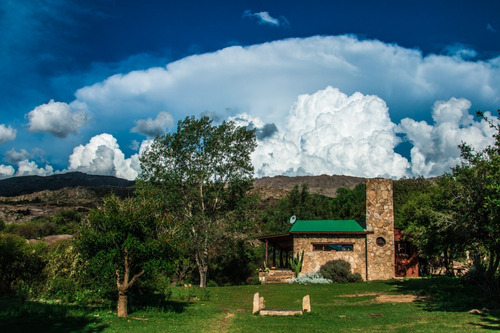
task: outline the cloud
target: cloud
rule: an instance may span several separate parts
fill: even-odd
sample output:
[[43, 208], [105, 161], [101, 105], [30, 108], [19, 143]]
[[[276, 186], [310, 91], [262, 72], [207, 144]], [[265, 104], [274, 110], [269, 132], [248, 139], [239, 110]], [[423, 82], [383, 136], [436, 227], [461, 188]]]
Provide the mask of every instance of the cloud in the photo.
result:
[[255, 129], [256, 138], [259, 140], [263, 140], [274, 135], [274, 134], [278, 132], [278, 127], [274, 124], [264, 124], [259, 118], [253, 117], [245, 112], [241, 114], [230, 118], [230, 120], [234, 122], [238, 126], [244, 126], [251, 130]]
[[487, 30], [487, 31], [495, 33], [493, 32], [496, 32], [496, 28], [495, 30], [492, 25], [488, 23], [486, 28]]
[[71, 106], [62, 102], [55, 102], [51, 99], [49, 103], [40, 105], [28, 113], [26, 117], [29, 121], [29, 130], [32, 132], [49, 132], [55, 136], [62, 138], [67, 137], [70, 133], [77, 134], [79, 128], [87, 124], [88, 116], [84, 110], [73, 110]]
[[13, 176], [15, 172], [15, 170], [12, 166], [8, 165], [0, 165], [0, 179], [3, 179], [8, 178]]
[[[396, 125], [390, 119], [386, 103], [378, 97], [356, 93], [350, 97], [331, 86], [310, 95], [300, 95], [286, 117], [287, 124], [285, 130], [259, 141], [258, 146], [251, 158], [259, 177], [285, 174], [290, 176], [305, 175], [334, 174], [367, 177], [401, 177], [406, 175], [409, 164], [405, 158], [393, 151], [399, 140], [395, 132]], [[264, 126], [263, 122], [244, 114], [231, 119], [241, 125]]]
[[[403, 119], [397, 129], [406, 135], [407, 140], [413, 144], [411, 151], [412, 171], [413, 175], [421, 175], [425, 177], [431, 177], [441, 175], [460, 162], [460, 152], [457, 146], [465, 142], [477, 150], [482, 149], [492, 142], [493, 129], [485, 122], [475, 121], [469, 113], [471, 102], [465, 99], [452, 98], [447, 101], [437, 101], [434, 105], [432, 115], [434, 124], [429, 124], [425, 121], [418, 121], [408, 118]], [[491, 114], [487, 114], [491, 119]]]
[[249, 10], [246, 10], [243, 15], [243, 17], [247, 17], [254, 18], [258, 21], [259, 24], [265, 24], [275, 26], [280, 26], [281, 23], [279, 19], [273, 17], [266, 11], [253, 13]]
[[446, 46], [444, 50], [446, 54], [450, 56], [455, 57], [462, 59], [472, 59], [476, 57], [478, 53], [474, 50], [461, 44], [456, 44], [452, 45]]
[[166, 132], [166, 128], [173, 128], [173, 116], [166, 112], [160, 112], [154, 120], [150, 118], [137, 120], [136, 122], [136, 126], [131, 129], [131, 132], [139, 133], [145, 135], [149, 137], [154, 137], [158, 135], [164, 135]]
[[15, 176], [30, 176], [34, 175], [41, 176], [48, 176], [53, 174], [54, 172], [53, 167], [47, 164], [42, 168], [38, 166], [35, 162], [27, 160], [23, 160], [23, 161], [18, 162], [17, 169], [17, 173], [16, 171]]
[[10, 141], [15, 140], [17, 132], [17, 130], [12, 128], [11, 126], [6, 127], [4, 124], [0, 124], [0, 144], [2, 144], [8, 141]]
[[[312, 96], [329, 86], [336, 88], [351, 99], [359, 92], [368, 99], [385, 101], [389, 117], [386, 123], [400, 123], [403, 118], [414, 119], [415, 124], [432, 123], [432, 107], [437, 100], [448, 100], [453, 97], [463, 97], [470, 101], [475, 109], [492, 110], [500, 106], [500, 57], [487, 60], [472, 60], [472, 50], [462, 52], [458, 50], [447, 55], [424, 55], [419, 50], [409, 49], [375, 40], [361, 40], [352, 36], [316, 36], [308, 38], [293, 38], [244, 47], [234, 46], [209, 53], [190, 56], [168, 64], [164, 67], [154, 67], [111, 76], [105, 80], [79, 89], [75, 94], [76, 100], [69, 104], [72, 110], [85, 110], [95, 121], [91, 130], [95, 133], [128, 131], [131, 123], [138, 119], [136, 130], [147, 135], [147, 129], [153, 129], [159, 110], [168, 110], [175, 122], [189, 115], [211, 114], [217, 121], [243, 114], [251, 116], [261, 142], [275, 141], [282, 151], [272, 150], [270, 145], [264, 145], [269, 151], [260, 150], [262, 154], [259, 167], [261, 174], [291, 173], [311, 173], [315, 170], [355, 173], [359, 174], [361, 149], [365, 149], [364, 156], [378, 157], [378, 148], [383, 150], [380, 156], [387, 156], [391, 165], [369, 168], [369, 174], [384, 174], [392, 170], [392, 176], [401, 175], [404, 163], [392, 152], [398, 141], [390, 130], [373, 130], [368, 140], [379, 140], [382, 148], [360, 137], [352, 138], [351, 145], [361, 145], [350, 152], [348, 138], [334, 142], [328, 139], [330, 145], [336, 144], [345, 155], [336, 157], [343, 165], [336, 165], [327, 154], [326, 149], [319, 149], [317, 159], [312, 154], [313, 148], [306, 151], [293, 140], [284, 135], [295, 128], [290, 124], [290, 107], [299, 101], [297, 96]], [[433, 170], [426, 171], [425, 167], [432, 158], [420, 148], [422, 156], [416, 153], [414, 162], [421, 166], [407, 169], [432, 174]], [[117, 174], [120, 169], [114, 163], [94, 168]], [[305, 134], [294, 132], [305, 141], [312, 142]], [[264, 153], [274, 156], [266, 166]], [[78, 167], [90, 168], [91, 163], [87, 162]], [[311, 135], [318, 133], [322, 126], [318, 126]], [[328, 121], [335, 124], [337, 120], [332, 116]], [[105, 156], [105, 151], [100, 151], [98, 156]], [[104, 161], [111, 161], [111, 154]], [[285, 170], [283, 164], [291, 165]], [[408, 143], [414, 142], [407, 136]]]
[[24, 149], [19, 150], [21, 151], [17, 151], [13, 148], [4, 153], [6, 154], [5, 160], [6, 162], [14, 164], [24, 160], [28, 160], [28, 159], [32, 158], [32, 154], [31, 154], [27, 151]]
[[[209, 111], [219, 114], [227, 114], [226, 110], [232, 110], [232, 116], [244, 112], [260, 118], [266, 123], [273, 123], [279, 128], [284, 128], [284, 120], [290, 107], [299, 95], [314, 92], [329, 86], [335, 87], [347, 94], [352, 94], [357, 91], [378, 96], [389, 103], [392, 120], [397, 121], [405, 117], [414, 117], [422, 110], [429, 110], [435, 101], [448, 99], [454, 96], [467, 98], [483, 109], [494, 108], [500, 104], [500, 66], [496, 65], [500, 58], [487, 61], [472, 61], [453, 56], [424, 55], [419, 51], [371, 40], [361, 41], [351, 36], [315, 36], [317, 37], [288, 39], [245, 47], [233, 46], [215, 52], [192, 56], [170, 63], [164, 68], [159, 67], [112, 76], [101, 82], [79, 89], [76, 93], [77, 101], [83, 103], [99, 124], [107, 124], [118, 116], [124, 121], [157, 114], [157, 110], [168, 110], [177, 121], [185, 116]], [[427, 115], [418, 115], [424, 119]]]
[[[74, 148], [73, 152], [69, 158], [69, 165], [68, 169], [71, 171], [79, 171], [91, 174], [109, 175], [130, 180], [134, 180], [140, 172], [139, 154], [134, 154], [129, 158], [125, 158], [124, 154], [120, 149], [116, 139], [110, 134], [103, 133], [95, 136], [85, 146], [81, 145]], [[150, 141], [144, 141], [141, 149], [141, 153], [145, 144]]]

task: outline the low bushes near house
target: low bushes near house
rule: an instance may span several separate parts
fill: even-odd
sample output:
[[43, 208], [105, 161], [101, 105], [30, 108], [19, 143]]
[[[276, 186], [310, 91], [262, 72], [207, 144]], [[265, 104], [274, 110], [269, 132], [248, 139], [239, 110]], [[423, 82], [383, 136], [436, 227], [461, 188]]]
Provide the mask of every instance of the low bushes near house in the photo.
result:
[[321, 266], [319, 273], [320, 273], [322, 277], [332, 280], [332, 282], [340, 283], [355, 282], [361, 282], [362, 278], [360, 274], [351, 272], [351, 265], [347, 261], [343, 260], [331, 260]]
[[318, 272], [314, 272], [312, 273], [305, 273], [295, 278], [291, 279], [289, 283], [294, 284], [308, 285], [313, 284], [328, 284], [332, 283], [332, 280], [322, 277]]

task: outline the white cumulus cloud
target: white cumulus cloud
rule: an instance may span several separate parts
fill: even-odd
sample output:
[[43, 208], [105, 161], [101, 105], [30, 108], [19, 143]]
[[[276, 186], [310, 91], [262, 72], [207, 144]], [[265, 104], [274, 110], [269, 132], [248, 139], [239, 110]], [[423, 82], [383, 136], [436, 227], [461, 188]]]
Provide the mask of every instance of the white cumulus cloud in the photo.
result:
[[287, 112], [299, 95], [306, 93], [313, 93], [327, 86], [335, 87], [348, 94], [356, 92], [378, 96], [387, 102], [393, 119], [398, 122], [405, 117], [415, 117], [420, 110], [428, 110], [436, 100], [444, 100], [454, 96], [467, 98], [483, 109], [485, 105], [493, 108], [500, 104], [500, 58], [486, 61], [473, 61], [454, 56], [434, 55], [424, 56], [420, 51], [372, 40], [360, 40], [351, 36], [315, 36], [317, 37], [288, 39], [245, 47], [233, 46], [215, 52], [192, 56], [170, 63], [166, 66], [111, 76], [104, 81], [79, 89], [76, 93], [77, 101], [86, 107], [97, 118], [96, 123], [108, 124], [119, 116], [124, 122], [146, 116], [153, 117], [158, 110], [168, 110], [176, 120], [208, 111], [229, 116], [245, 112], [261, 119], [266, 123], [273, 123], [282, 129]]
[[160, 112], [154, 120], [152, 118], [142, 119], [136, 121], [136, 126], [131, 129], [131, 132], [139, 133], [145, 135], [149, 137], [154, 137], [157, 135], [164, 135], [167, 128], [172, 128], [173, 124], [173, 116], [166, 112]]
[[88, 118], [86, 112], [83, 110], [73, 110], [71, 106], [66, 103], [50, 100], [49, 103], [40, 105], [28, 113], [26, 117], [29, 121], [29, 130], [32, 132], [49, 132], [55, 136], [63, 138], [69, 135], [70, 133], [77, 134], [79, 128], [87, 124]]
[[[407, 138], [414, 146], [411, 150], [412, 174], [428, 177], [441, 175], [460, 162], [460, 152], [458, 146], [464, 141], [478, 151], [492, 143], [494, 131], [486, 122], [475, 121], [469, 113], [471, 102], [465, 99], [452, 98], [447, 101], [437, 101], [434, 105], [432, 115], [434, 124], [429, 124], [424, 121], [418, 121], [408, 118], [403, 119], [399, 126], [399, 131], [405, 134]], [[486, 114], [492, 118], [491, 114]]]
[[85, 145], [80, 145], [74, 148], [72, 154], [69, 158], [69, 170], [75, 170], [91, 174], [110, 175], [130, 180], [134, 180], [138, 176], [140, 169], [139, 154], [134, 154], [129, 158], [125, 158], [125, 154], [121, 151], [116, 139], [110, 134], [102, 133], [104, 134], [97, 135], [90, 139], [90, 142]]
[[53, 174], [54, 172], [53, 167], [50, 165], [46, 164], [43, 168], [38, 166], [34, 161], [24, 160], [17, 163], [17, 170], [15, 174], [15, 176], [30, 176], [34, 175], [39, 176], [48, 176]]
[[13, 176], [15, 172], [15, 170], [12, 166], [8, 165], [0, 165], [0, 179], [8, 178]]
[[15, 140], [17, 132], [17, 130], [12, 128], [11, 126], [5, 126], [4, 124], [0, 124], [0, 144], [2, 144], [8, 141], [10, 141]]
[[[356, 93], [349, 96], [332, 87], [328, 87], [311, 95], [301, 95], [291, 109], [286, 119], [287, 123], [285, 130], [259, 141], [258, 146], [252, 157], [257, 176], [291, 175], [305, 175], [336, 174], [367, 177], [401, 177], [406, 175], [409, 164], [405, 158], [393, 151], [399, 140], [395, 132], [396, 125], [390, 119], [386, 103], [378, 97]], [[236, 121], [238, 125], [264, 126], [264, 122], [244, 114], [231, 119]]]

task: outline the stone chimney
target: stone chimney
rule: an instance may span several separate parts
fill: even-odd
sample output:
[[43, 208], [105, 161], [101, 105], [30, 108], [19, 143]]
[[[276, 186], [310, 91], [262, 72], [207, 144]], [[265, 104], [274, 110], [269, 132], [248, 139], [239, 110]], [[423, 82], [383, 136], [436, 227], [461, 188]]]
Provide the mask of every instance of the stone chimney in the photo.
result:
[[390, 179], [366, 179], [366, 226], [368, 231], [373, 232], [367, 235], [366, 252], [367, 250], [366, 275], [366, 280], [385, 280], [394, 278], [395, 274], [394, 223], [393, 196], [393, 181]]

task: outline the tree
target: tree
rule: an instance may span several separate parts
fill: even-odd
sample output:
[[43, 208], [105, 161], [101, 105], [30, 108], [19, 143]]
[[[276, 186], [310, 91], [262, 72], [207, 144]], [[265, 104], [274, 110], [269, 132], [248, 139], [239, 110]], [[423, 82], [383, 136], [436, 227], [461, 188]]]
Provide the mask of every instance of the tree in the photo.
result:
[[228, 222], [234, 221], [234, 213], [253, 184], [253, 167], [250, 160], [250, 155], [256, 147], [255, 131], [235, 126], [234, 122], [224, 122], [216, 127], [208, 117], [203, 117], [197, 120], [193, 117], [188, 117], [178, 123], [177, 131], [157, 138], [141, 157], [142, 172], [139, 178], [138, 189], [144, 195], [161, 197], [165, 204], [163, 209], [183, 224], [183, 234], [194, 256], [200, 278], [200, 287], [205, 287], [210, 259], [215, 253]]
[[0, 234], [0, 293], [8, 293], [12, 291], [13, 285], [17, 282], [23, 281], [30, 284], [42, 275], [42, 271], [45, 265], [44, 256], [47, 247], [42, 244], [28, 244], [25, 239], [19, 236], [11, 234]]
[[405, 236], [409, 237], [419, 250], [420, 257], [427, 259], [432, 266], [444, 267], [447, 275], [453, 275], [453, 261], [464, 254], [464, 244], [466, 235], [456, 226], [456, 217], [453, 205], [454, 196], [457, 191], [457, 184], [450, 175], [444, 175], [433, 183], [427, 182], [416, 186], [406, 182], [404, 189], [412, 188], [408, 191], [404, 191], [405, 202], [400, 201], [397, 211], [399, 221], [405, 228]]
[[168, 258], [169, 250], [167, 240], [169, 219], [165, 216], [158, 216], [149, 201], [138, 199], [127, 199], [123, 201], [111, 194], [105, 199], [102, 207], [92, 210], [82, 228], [77, 243], [83, 256], [88, 260], [86, 265], [98, 269], [100, 274], [109, 279], [115, 278], [118, 295], [117, 311], [118, 317], [127, 317], [127, 294], [136, 281], [144, 274], [149, 263], [156, 258]]
[[[464, 142], [460, 147], [463, 162], [452, 169], [452, 174], [458, 185], [458, 191], [453, 203], [455, 208], [457, 223], [457, 229], [468, 235], [466, 244], [475, 254], [475, 266], [480, 270], [485, 270], [487, 281], [492, 281], [500, 263], [500, 123], [489, 119], [481, 112], [477, 112], [478, 116], [489, 123], [496, 132], [493, 136], [495, 140], [493, 144], [480, 151], [476, 151]], [[481, 262], [480, 258], [485, 257], [479, 254], [486, 254], [487, 262]]]

